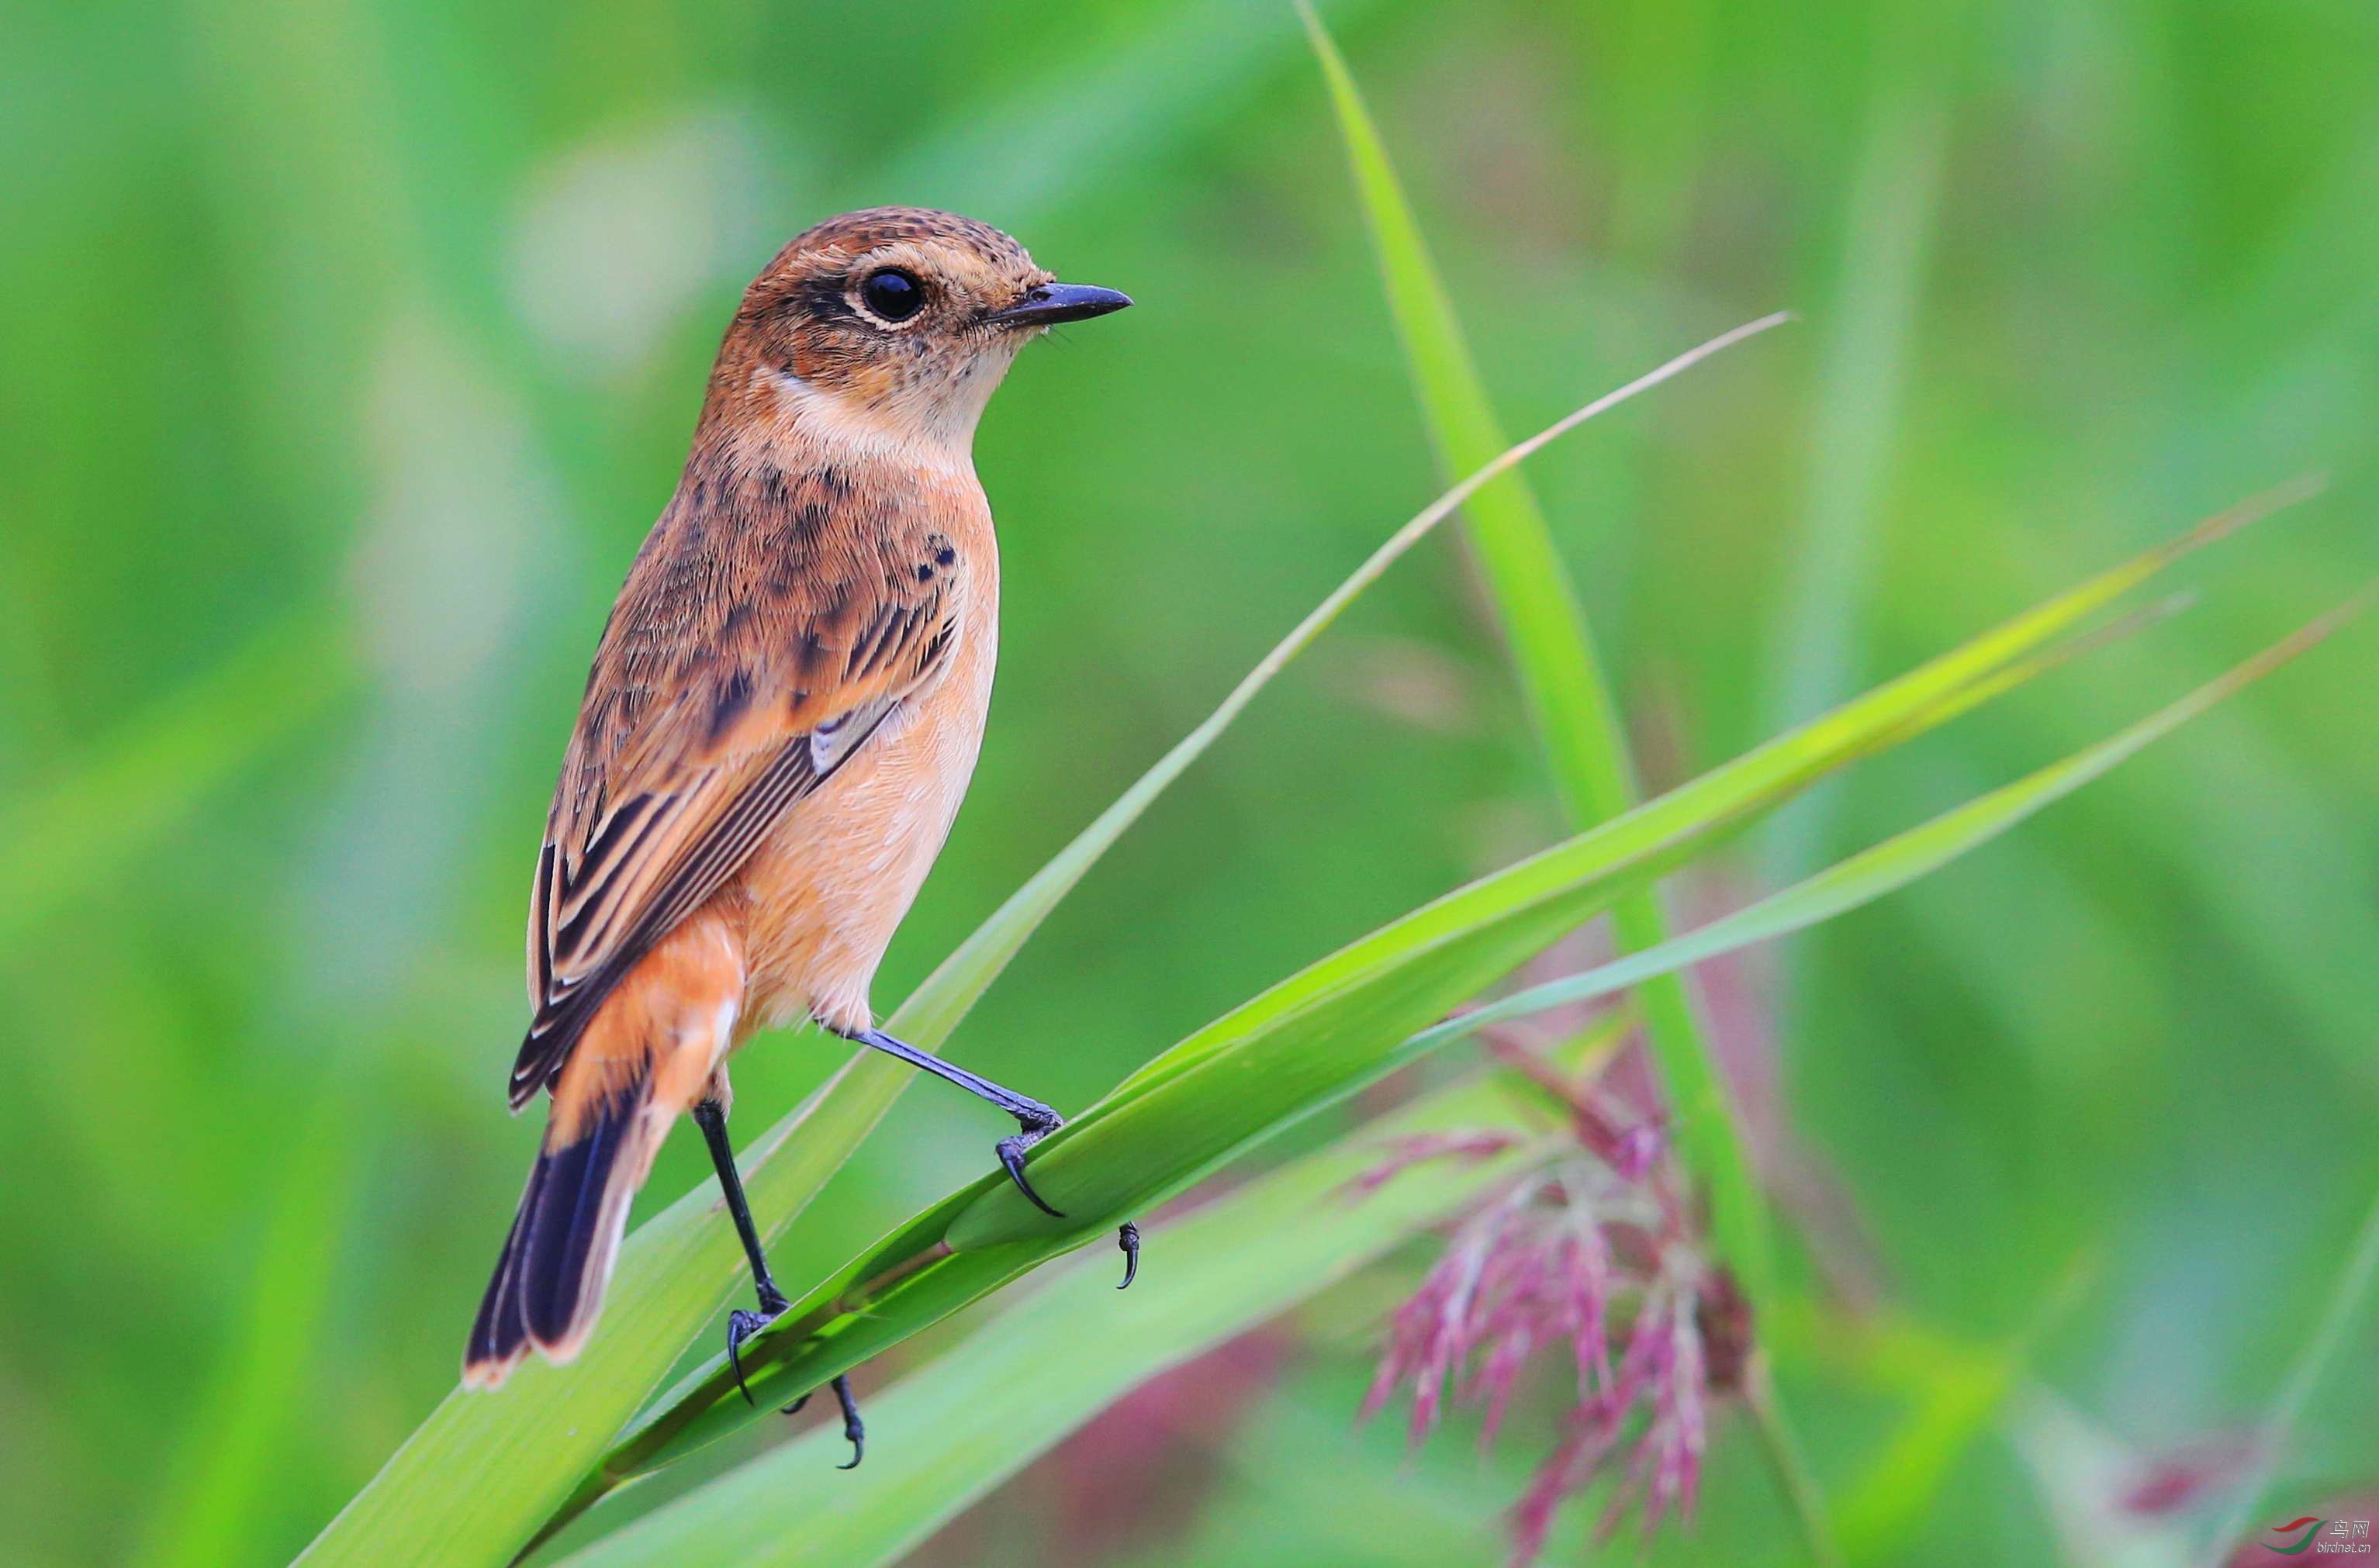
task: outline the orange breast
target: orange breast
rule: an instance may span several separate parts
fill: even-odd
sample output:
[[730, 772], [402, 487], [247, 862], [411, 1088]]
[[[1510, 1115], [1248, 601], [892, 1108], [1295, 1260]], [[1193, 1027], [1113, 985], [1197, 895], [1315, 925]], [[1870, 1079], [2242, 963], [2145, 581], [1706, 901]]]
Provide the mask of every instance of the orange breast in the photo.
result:
[[873, 1024], [868, 994], [876, 968], [945, 841], [975, 766], [985, 720], [996, 653], [997, 561], [986, 513], [959, 538], [963, 601], [948, 664], [937, 681], [890, 715], [862, 748], [813, 795], [791, 808], [727, 894], [743, 906], [749, 980], [741, 1033], [810, 1018], [844, 1031]]

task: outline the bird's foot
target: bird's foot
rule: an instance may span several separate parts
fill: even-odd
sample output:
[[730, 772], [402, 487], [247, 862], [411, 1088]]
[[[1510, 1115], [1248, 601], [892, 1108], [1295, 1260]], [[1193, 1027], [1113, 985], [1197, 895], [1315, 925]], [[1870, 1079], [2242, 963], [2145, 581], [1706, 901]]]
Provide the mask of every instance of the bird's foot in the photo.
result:
[[787, 1310], [791, 1303], [770, 1284], [763, 1283], [759, 1289], [759, 1311], [738, 1309], [731, 1313], [728, 1324], [728, 1354], [737, 1384], [748, 1404], [754, 1403], [740, 1360], [740, 1350], [744, 1342]]
[[[997, 1158], [1019, 1190], [1035, 1206], [1054, 1218], [1065, 1216], [1044, 1200], [1031, 1185], [1025, 1174], [1025, 1152], [1064, 1124], [1062, 1118], [1047, 1107], [1031, 1102], [1029, 1111], [1019, 1114], [1020, 1131], [996, 1144]], [[1126, 1256], [1126, 1272], [1118, 1289], [1128, 1289], [1136, 1278], [1142, 1238], [1136, 1222], [1127, 1222], [1117, 1228], [1117, 1245]]]
[[[846, 1373], [832, 1380], [831, 1384], [843, 1416], [844, 1436], [852, 1445], [853, 1454], [850, 1462], [836, 1467], [845, 1470], [856, 1469], [863, 1458], [865, 1430]], [[792, 1416], [804, 1408], [812, 1397], [813, 1390], [782, 1407], [782, 1414]]]
[[1027, 1102], [1025, 1108], [1017, 1112], [1020, 1132], [997, 1142], [996, 1154], [1019, 1190], [1040, 1210], [1055, 1218], [1064, 1215], [1041, 1198], [1025, 1176], [1024, 1152], [1063, 1125], [1063, 1119], [1052, 1109], [1033, 1102]]
[[863, 1458], [865, 1432], [847, 1375], [840, 1375], [831, 1381], [843, 1418], [843, 1434], [853, 1449], [849, 1462], [837, 1467], [845, 1470], [856, 1469]]

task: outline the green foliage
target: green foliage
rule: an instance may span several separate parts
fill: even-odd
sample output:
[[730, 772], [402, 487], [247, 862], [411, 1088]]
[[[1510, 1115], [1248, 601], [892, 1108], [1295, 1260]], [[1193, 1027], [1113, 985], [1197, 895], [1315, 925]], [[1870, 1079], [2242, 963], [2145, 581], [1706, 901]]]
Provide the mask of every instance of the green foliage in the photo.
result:
[[[1286, 979], [1160, 1055], [1033, 1152], [1033, 1183], [1068, 1218], [1041, 1214], [996, 1171], [913, 1218], [811, 1289], [744, 1347], [745, 1369], [783, 1363], [751, 1385], [757, 1406], [784, 1402], [894, 1345], [1044, 1261], [1166, 1200], [1236, 1154], [1364, 1087], [1457, 1031], [1414, 1032], [1627, 892], [1646, 886], [1851, 760], [1922, 733], [2045, 666], [2040, 651], [2121, 585], [2138, 582], [2167, 551], [2083, 587], [1681, 790], [1428, 905]], [[2165, 721], [2030, 782], [2020, 798], [1985, 800], [1902, 847], [1887, 847], [1738, 918], [1743, 930], [1764, 936], [1850, 906], [1919, 867], [1929, 869], [2213, 701], [2228, 684]], [[604, 1469], [611, 1480], [754, 1417], [717, 1357], [634, 1429]], [[1636, 982], [1673, 971], [1681, 957], [1638, 955]]]
[[[1541, 509], [1523, 478], [1516, 474], [1484, 488], [1467, 506], [1470, 533], [1535, 728], [1551, 758], [1553, 780], [1573, 826], [1586, 826], [1624, 812], [1636, 795], [1624, 729], [1589, 630]], [[1449, 296], [1352, 77], [1308, 0], [1299, 0], [1346, 141], [1396, 324], [1442, 465], [1467, 473], [1505, 445]], [[1692, 1171], [1709, 1189], [1713, 1225], [1721, 1255], [1742, 1274], [1755, 1301], [1773, 1293], [1764, 1210], [1723, 1088], [1681, 980], [1665, 975], [1646, 983], [1639, 1002]], [[1664, 939], [1665, 915], [1648, 888], [1616, 901], [1612, 926], [1622, 946], [1641, 948]]]
[[1507, 1084], [1490, 1080], [1443, 1090], [1382, 1121], [1371, 1134], [1334, 1143], [1148, 1234], [1153, 1255], [1197, 1288], [1117, 1296], [1112, 1253], [1096, 1249], [1051, 1267], [951, 1353], [866, 1406], [876, 1452], [863, 1500], [836, 1495], [839, 1427], [823, 1426], [571, 1560], [612, 1563], [824, 1559], [858, 1565], [890, 1560], [1131, 1388], [1343, 1280], [1351, 1271], [1507, 1177], [1538, 1150], [1531, 1141], [1454, 1171], [1407, 1172], [1355, 1201], [1346, 1188], [1381, 1157], [1387, 1139], [1490, 1128], [1542, 1131], [1545, 1116]]
[[[1431, 904], [1284, 981], [1157, 1057], [1034, 1151], [1034, 1184], [1069, 1216], [1059, 1222], [1025, 1204], [996, 1172], [912, 1219], [804, 1292], [744, 1349], [749, 1401], [718, 1357], [655, 1405], [598, 1467], [582, 1431], [613, 1431], [675, 1354], [666, 1328], [694, 1310], [716, 1313], [719, 1268], [695, 1266], [694, 1239], [706, 1230], [716, 1255], [725, 1225], [699, 1190], [636, 1235], [622, 1265], [651, 1254], [630, 1310], [637, 1330], [598, 1365], [544, 1370], [580, 1403], [558, 1434], [535, 1441], [539, 1419], [558, 1400], [455, 1394], [308, 1553], [321, 1562], [383, 1554], [410, 1538], [453, 1552], [504, 1551], [568, 1521], [610, 1489], [876, 1356], [1039, 1265], [1172, 1196], [1251, 1144], [1340, 1100], [1451, 1036], [1445, 1030], [1403, 1039], [1619, 898], [1685, 862], [1843, 765], [1925, 732], [2059, 662], [2059, 639], [2197, 546], [2238, 525], [2242, 513], [2117, 568], [1690, 785]], [[2261, 671], [2259, 663], [2115, 741], [1860, 858], [1685, 944], [1621, 962], [1624, 985], [1838, 911], [1937, 865], [2097, 773]], [[851, 1097], [828, 1091], [763, 1140], [745, 1163], [756, 1213], [779, 1213], [786, 1165], [808, 1172], [847, 1149], [864, 1128], [836, 1115]], [[943, 968], [924, 993], [987, 984], [996, 959]], [[496, 1502], [459, 1512], [436, 1501], [465, 1475]], [[995, 917], [1036, 924], [1049, 905], [1025, 899]], [[1012, 953], [1013, 945], [978, 942], [967, 952]], [[1065, 883], [1036, 880], [1053, 903]]]
[[[595, 1493], [574, 1484], [678, 1357], [694, 1325], [716, 1315], [743, 1266], [739, 1245], [708, 1188], [700, 1185], [666, 1213], [637, 1230], [625, 1243], [605, 1319], [634, 1324], [563, 1370], [539, 1362], [491, 1396], [457, 1389], [307, 1552], [317, 1562], [373, 1560], [405, 1540], [449, 1552], [507, 1554], [569, 1496], [579, 1508]], [[1413, 518], [1296, 627], [1209, 717], [1006, 902], [890, 1016], [889, 1030], [924, 1049], [935, 1050], [1081, 877], [1245, 708], [1258, 692], [1392, 563], [1484, 482], [1588, 417], [1769, 323], [1758, 323], [1715, 339], [1580, 409], [1490, 463]], [[913, 1074], [876, 1053], [861, 1051], [829, 1082], [740, 1156], [748, 1200], [765, 1237], [779, 1236], [878, 1120]], [[460, 1474], [495, 1478], [466, 1510], [443, 1505]], [[979, 1295], [1011, 1275], [982, 1275], [972, 1287]], [[766, 1359], [766, 1339], [746, 1348], [748, 1362]], [[557, 1407], [567, 1411], [559, 1435], [547, 1429]], [[710, 1369], [714, 1395], [724, 1373]]]
[[[2092, 781], [2310, 647], [2366, 607], [2368, 593], [2192, 694], [2095, 746], [1915, 827], [1721, 921], [1575, 978], [1533, 987], [1415, 1034], [1391, 1052], [1348, 1050], [1385, 1028], [1375, 1010], [1350, 1035], [1344, 1017], [1265, 1037], [1242, 1015], [1301, 1006], [1322, 1016], [1326, 1004], [1313, 994], [1335, 962], [1308, 971], [1155, 1060], [1073, 1126], [1074, 1163], [1040, 1164], [1035, 1178], [1072, 1216], [1065, 1226], [1003, 1199], [1005, 1180], [986, 1177], [912, 1220], [803, 1297], [752, 1346], [750, 1363], [779, 1362], [743, 1403], [717, 1357], [636, 1425], [603, 1467], [611, 1485], [678, 1458], [905, 1339], [1093, 1234], [1178, 1191], [1212, 1164], [1419, 1055], [1498, 1021], [1601, 996], [1838, 916], [1938, 870]], [[881, 1561], [924, 1537], [932, 1523], [1020, 1465], [1019, 1446], [1057, 1439], [1130, 1385], [1119, 1367], [1151, 1376], [1198, 1345], [1253, 1328], [1295, 1296], [1311, 1271], [1345, 1250], [1385, 1244], [1395, 1225], [1308, 1212], [1302, 1224], [1255, 1224], [1224, 1204], [1180, 1258], [1153, 1237], [1157, 1256], [1196, 1282], [1181, 1295], [1196, 1333], [1136, 1321], [1092, 1332], [1072, 1310], [1013, 1308], [998, 1327], [969, 1339], [912, 1398], [932, 1409], [970, 1405], [971, 1420], [946, 1414], [926, 1427], [950, 1430], [949, 1446], [910, 1484], [839, 1502], [837, 1560]], [[592, 1562], [721, 1561], [819, 1550], [802, 1529], [817, 1501], [784, 1480], [794, 1454], [815, 1461], [815, 1439], [738, 1470], [589, 1556]], [[2018, 1369], [2009, 1354], [1935, 1381], [1927, 1406], [1843, 1512], [1854, 1543], [1871, 1543], [1938, 1486], [1948, 1461], [1998, 1405]], [[1358, 1137], [1243, 1197], [1260, 1213], [1291, 1212], [1362, 1168]], [[1507, 1126], [1468, 1096], [1443, 1096], [1380, 1129], [1390, 1137], [1473, 1125]], [[2371, 1269], [2365, 1256], [2342, 1284], [2332, 1321], [2358, 1304]], [[1211, 1236], [1231, 1247], [1231, 1264], [1216, 1270], [1201, 1246]], [[1443, 966], [1461, 942], [1450, 939], [1415, 958]], [[1095, 1334], [1119, 1345], [1105, 1357], [1084, 1356], [1081, 1344]], [[1387, 947], [1417, 916], [1350, 951]], [[1870, 700], [1840, 718], [1869, 718], [1890, 704]], [[1076, 1381], [1105, 1391], [1103, 1399], [1066, 1391]], [[1072, 1368], [1067, 1376], [1026, 1372], [1045, 1363]], [[934, 1505], [915, 1494], [919, 1486], [945, 1489]], [[574, 1499], [574, 1511], [598, 1499], [599, 1485]], [[1484, 895], [1527, 866], [1468, 891]], [[1377, 971], [1353, 984], [1385, 986]], [[1282, 1209], [1277, 1188], [1302, 1195]], [[802, 1335], [789, 1357], [774, 1345]]]
[[[286, 1560], [411, 1443], [513, 1470], [414, 1490], [382, 1482], [410, 1534], [501, 1556], [671, 1384], [742, 1285], [689, 1139], [667, 1149], [582, 1381], [530, 1369], [470, 1414], [439, 1407], [537, 1129], [499, 1109], [522, 1015], [518, 939], [532, 844], [586, 658], [610, 594], [682, 458], [701, 378], [743, 283], [793, 230], [876, 199], [959, 206], [1017, 232], [1065, 274], [1129, 289], [1141, 308], [1035, 351], [985, 421], [980, 466], [1002, 522], [1003, 663], [984, 764], [949, 848], [888, 960], [879, 996], [905, 995], [1226, 692], [1283, 628], [1434, 488], [1442, 410], [1417, 417], [1345, 147], [1288, 7], [1263, 0], [851, 6], [36, 4], [10, 31], [0, 162], [0, 1558], [10, 1562]], [[1723, 844], [1669, 891], [1682, 926], [2110, 733], [2361, 578], [2379, 487], [2379, 80], [2363, 9], [1339, 3], [1322, 8], [1395, 154], [1407, 238], [1426, 235], [1480, 409], [1515, 428], [1714, 329], [1789, 304], [1805, 325], [1531, 464], [1530, 490], [1652, 794], [2119, 556], [2167, 525], [2308, 469], [2335, 470], [2331, 501], [2231, 553], [2200, 609], [1878, 759], [1761, 846]], [[2114, 1560], [2167, 1534], [2128, 1527], [2084, 1550], [2060, 1531], [2159, 1456], [2263, 1417], [2292, 1419], [2252, 1506], [2309, 1513], [2379, 1471], [2361, 1395], [2379, 1376], [2364, 1299], [2342, 1289], [2379, 1175], [2379, 760], [2367, 629], [1909, 892], [1780, 947], [1707, 968], [1706, 1036], [1757, 1091], [1745, 1103], [1762, 1169], [1782, 1172], [1770, 1344], [1815, 1474], [1863, 1562]], [[950, 1048], [1072, 1113], [1164, 1043], [1393, 916], [1584, 826], [1549, 790], [1527, 676], [1515, 694], [1510, 585], [1424, 543], [1055, 910]], [[1545, 1434], [1527, 1411], [1481, 1460], [1454, 1424], [1401, 1464], [1394, 1433], [1346, 1436], [1393, 1261], [1315, 1297], [1261, 1417], [1161, 1452], [1136, 1480], [1176, 1503], [1133, 1567], [1250, 1559], [1440, 1562], [1477, 1550]], [[1000, 1128], [811, 1036], [737, 1060], [739, 1143], [764, 1156], [782, 1272], [808, 1283], [972, 1179]], [[1782, 1561], [1777, 1499], [1734, 1424], [1721, 1426], [1699, 1533], [1654, 1544], [1654, 1563]], [[1031, 1465], [960, 1527], [1050, 1564], [1080, 1561]], [[1856, 1370], [1836, 1304], [1879, 1299], [1964, 1387]], [[1129, 1297], [1095, 1248], [1086, 1321], [1181, 1305], [1156, 1253]], [[884, 1421], [965, 1318], [861, 1378]], [[727, 1450], [624, 1492], [586, 1521], [625, 1523]], [[1310, 1152], [1357, 1114], [1330, 1109], [1285, 1140]]]

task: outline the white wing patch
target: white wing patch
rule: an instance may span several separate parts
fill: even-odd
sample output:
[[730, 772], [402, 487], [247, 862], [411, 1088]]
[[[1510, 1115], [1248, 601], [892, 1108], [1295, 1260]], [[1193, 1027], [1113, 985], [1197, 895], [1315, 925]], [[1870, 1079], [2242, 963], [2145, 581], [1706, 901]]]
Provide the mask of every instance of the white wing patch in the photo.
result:
[[832, 720], [812, 730], [807, 740], [813, 766], [820, 778], [829, 775], [859, 747], [899, 704], [899, 697], [887, 697], [848, 710]]

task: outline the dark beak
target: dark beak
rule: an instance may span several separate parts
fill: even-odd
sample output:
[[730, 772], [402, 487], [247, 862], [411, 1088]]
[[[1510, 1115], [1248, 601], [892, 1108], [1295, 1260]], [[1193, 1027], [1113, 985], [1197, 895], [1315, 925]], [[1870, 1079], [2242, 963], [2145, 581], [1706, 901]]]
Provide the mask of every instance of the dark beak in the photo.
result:
[[1029, 291], [1019, 303], [984, 318], [990, 324], [1012, 327], [1041, 327], [1090, 319], [1126, 308], [1134, 302], [1121, 292], [1095, 286], [1055, 283], [1038, 285]]

